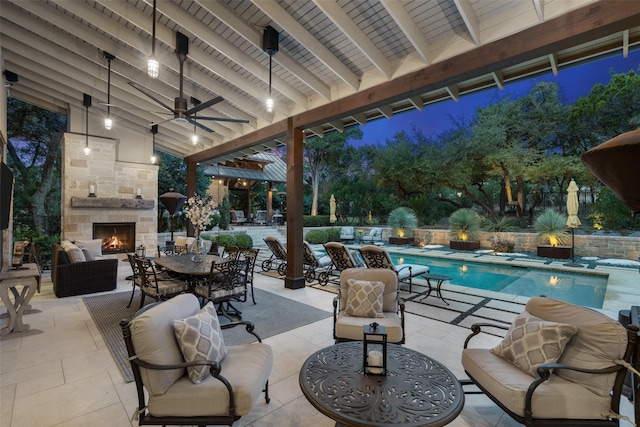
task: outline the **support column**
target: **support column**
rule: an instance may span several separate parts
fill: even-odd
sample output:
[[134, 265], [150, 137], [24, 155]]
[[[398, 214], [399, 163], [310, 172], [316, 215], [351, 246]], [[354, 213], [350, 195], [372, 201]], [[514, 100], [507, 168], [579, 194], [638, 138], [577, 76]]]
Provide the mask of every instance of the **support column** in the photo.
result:
[[287, 151], [287, 189], [286, 222], [287, 232], [287, 271], [285, 279], [285, 288], [298, 289], [306, 287], [303, 272], [303, 152], [304, 136], [301, 128], [294, 128], [292, 118], [287, 118], [287, 125], [286, 143]]
[[273, 199], [272, 182], [270, 181], [268, 182], [267, 183], [267, 203], [266, 201], [267, 207], [267, 223], [270, 224], [272, 223], [272, 207]]
[[[197, 162], [187, 162], [187, 198], [189, 198], [196, 195], [197, 185]], [[195, 233], [194, 228], [190, 221], [187, 221], [187, 236], [193, 237]]]

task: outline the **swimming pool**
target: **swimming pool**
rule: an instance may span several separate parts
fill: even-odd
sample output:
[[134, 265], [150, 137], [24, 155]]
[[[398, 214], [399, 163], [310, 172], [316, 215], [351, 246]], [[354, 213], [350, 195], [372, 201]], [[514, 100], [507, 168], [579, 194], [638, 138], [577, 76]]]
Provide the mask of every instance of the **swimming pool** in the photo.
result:
[[452, 277], [451, 283], [456, 285], [517, 295], [531, 297], [542, 295], [584, 306], [595, 308], [602, 308], [608, 280], [607, 276], [591, 274], [572, 273], [550, 270], [511, 266], [419, 256], [390, 253], [391, 258], [395, 264], [414, 264], [429, 265], [431, 274], [440, 274]]

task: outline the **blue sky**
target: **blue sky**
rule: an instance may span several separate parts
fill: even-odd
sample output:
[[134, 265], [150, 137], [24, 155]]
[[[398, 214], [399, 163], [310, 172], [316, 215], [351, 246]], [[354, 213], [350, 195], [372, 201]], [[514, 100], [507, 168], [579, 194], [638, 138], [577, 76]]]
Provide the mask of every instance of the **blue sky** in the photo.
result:
[[453, 126], [451, 118], [464, 118], [468, 120], [472, 117], [477, 107], [483, 106], [502, 96], [508, 94], [514, 97], [526, 94], [536, 81], [547, 81], [556, 82], [560, 88], [562, 99], [567, 103], [573, 103], [581, 96], [587, 95], [592, 87], [597, 83], [607, 84], [610, 80], [610, 70], [620, 73], [638, 69], [640, 65], [640, 49], [629, 53], [628, 58], [623, 58], [621, 53], [595, 61], [560, 69], [557, 77], [550, 72], [526, 79], [506, 84], [502, 92], [497, 88], [488, 89], [461, 96], [458, 102], [448, 100], [426, 106], [423, 111], [413, 110], [401, 113], [389, 119], [380, 119], [372, 121], [361, 127], [363, 134], [362, 140], [355, 142], [356, 145], [369, 144], [384, 144], [387, 139], [392, 139], [395, 134], [403, 130], [410, 131], [414, 125], [422, 130], [425, 135], [434, 137]]

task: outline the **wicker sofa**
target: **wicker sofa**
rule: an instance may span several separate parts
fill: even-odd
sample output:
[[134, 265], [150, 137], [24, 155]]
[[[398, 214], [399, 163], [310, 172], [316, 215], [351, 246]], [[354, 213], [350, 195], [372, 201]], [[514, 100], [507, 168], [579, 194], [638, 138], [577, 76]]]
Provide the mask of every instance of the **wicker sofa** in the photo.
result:
[[117, 277], [118, 259], [98, 259], [87, 261], [71, 262], [70, 258], [60, 243], [53, 243], [52, 258], [51, 276], [53, 284], [54, 293], [58, 298], [99, 292], [113, 290], [117, 287]]

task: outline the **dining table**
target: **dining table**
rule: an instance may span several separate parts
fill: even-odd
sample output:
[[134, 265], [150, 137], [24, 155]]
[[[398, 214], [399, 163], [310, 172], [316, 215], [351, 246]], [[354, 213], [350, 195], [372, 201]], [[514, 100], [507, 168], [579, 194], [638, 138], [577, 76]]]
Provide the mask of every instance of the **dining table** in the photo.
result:
[[196, 279], [202, 279], [202, 276], [208, 276], [210, 272], [212, 264], [216, 263], [217, 264], [230, 261], [230, 259], [215, 255], [207, 254], [204, 259], [204, 260], [197, 262], [193, 260], [193, 254], [181, 254], [181, 255], [158, 257], [153, 259], [155, 264], [156, 265], [165, 269], [181, 275], [192, 277]]

